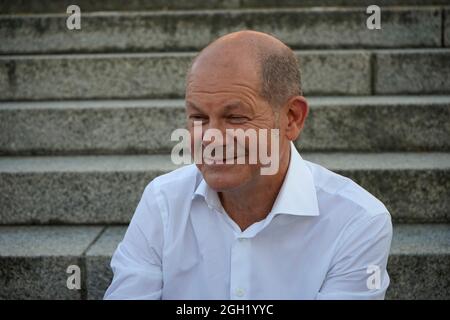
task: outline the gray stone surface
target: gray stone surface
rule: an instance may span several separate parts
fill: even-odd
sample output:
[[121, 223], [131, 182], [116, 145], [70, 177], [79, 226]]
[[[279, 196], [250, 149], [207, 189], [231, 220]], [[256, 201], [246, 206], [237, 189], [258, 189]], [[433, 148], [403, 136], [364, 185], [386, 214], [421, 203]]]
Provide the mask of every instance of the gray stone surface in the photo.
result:
[[395, 152], [365, 153], [329, 152], [304, 152], [300, 149], [301, 156], [305, 159], [324, 166], [330, 170], [335, 171], [341, 170], [346, 172], [366, 170], [378, 171], [376, 170], [399, 171], [433, 170], [444, 171], [450, 169], [450, 153], [440, 152], [427, 152], [429, 153], [413, 152], [401, 153]]
[[[303, 157], [353, 179], [385, 203], [394, 219], [394, 237], [388, 266], [391, 282], [387, 299], [450, 299], [450, 222], [448, 210], [450, 206], [450, 116], [450, 82], [450, 9], [448, 0], [379, 0], [376, 4], [382, 7], [382, 30], [367, 31], [365, 10], [372, 0], [219, 0], [203, 1], [153, 0], [105, 1], [77, 0], [82, 12], [82, 31], [68, 31], [65, 24], [68, 0], [2, 0], [0, 6], [0, 99], [0, 299], [101, 299], [112, 278], [110, 260], [127, 227], [114, 225], [129, 223], [144, 188], [154, 177], [174, 169], [168, 157], [149, 154], [168, 153], [172, 145], [168, 138], [173, 129], [184, 125], [183, 100], [170, 100], [183, 97], [185, 72], [195, 52], [220, 35], [239, 29], [256, 29], [274, 34], [294, 48], [300, 60], [304, 90], [311, 104], [311, 112], [303, 134], [296, 143]], [[82, 273], [82, 290], [67, 290], [67, 265], [79, 265]]]
[[[387, 299], [450, 299], [450, 284], [447, 275], [450, 265], [450, 225], [395, 225], [388, 267], [391, 283], [386, 296]], [[87, 259], [88, 267], [88, 298], [93, 299], [102, 299], [104, 293], [112, 279], [112, 273], [109, 267], [111, 257], [117, 245], [121, 241], [126, 230], [125, 227], [114, 227], [107, 230], [88, 253]]]
[[[170, 158], [162, 156], [80, 156], [76, 157], [6, 157], [0, 158], [0, 220], [2, 224], [47, 223], [68, 223], [72, 224], [95, 223], [128, 223], [146, 184], [156, 176], [171, 170], [176, 166], [171, 164]], [[313, 161], [353, 179], [382, 200], [390, 211], [396, 221], [417, 222], [450, 222], [448, 214], [450, 182], [450, 153], [444, 153], [317, 153], [302, 153], [305, 159]]]
[[365, 27], [367, 16], [364, 8], [316, 8], [310, 9], [300, 8], [278, 9], [191, 11], [174, 12], [168, 11], [120, 13], [86, 13], [82, 15], [82, 28], [78, 31], [68, 30], [66, 26], [67, 14], [4, 16], [0, 16], [0, 39], [2, 39], [1, 53], [99, 52], [118, 51], [170, 51], [199, 50], [221, 35], [244, 29], [252, 29], [272, 34], [293, 48], [297, 48], [380, 47], [441, 47], [442, 11], [437, 8], [414, 8], [391, 8], [383, 10], [382, 30], [370, 30]]
[[[102, 227], [69, 227], [65, 226], [41, 227], [0, 227], [0, 299], [101, 299], [112, 278], [112, 273], [109, 266], [112, 255], [126, 231], [126, 226], [109, 227], [101, 233]], [[450, 265], [450, 224], [423, 224], [421, 225], [395, 225], [388, 267], [391, 282], [387, 295], [387, 299], [450, 299], [450, 283], [447, 275]], [[82, 273], [83, 286], [81, 291], [71, 291], [66, 288], [67, 275], [65, 271], [69, 264], [80, 264]]]
[[[98, 1], [88, 0], [77, 0], [76, 3], [81, 8], [82, 12], [99, 11], [135, 11], [152, 10], [173, 9], [224, 8], [238, 8], [241, 0], [208, 0], [210, 1], [198, 0], [183, 1], [177, 0], [128, 0], [125, 2], [121, 0]], [[2, 0], [0, 3], [0, 12], [5, 13], [65, 13], [68, 6], [75, 3], [71, 0], [61, 0], [57, 1], [51, 0], [36, 0], [32, 1], [22, 0]]]
[[299, 60], [302, 73], [302, 83], [305, 95], [369, 95], [371, 90], [370, 85], [370, 55], [368, 52], [359, 50], [345, 50], [327, 51], [298, 51], [297, 56]]
[[[302, 1], [294, 0], [241, 0], [241, 6], [260, 7], [281, 6], [286, 7], [309, 6], [357, 6], [366, 7], [375, 3], [373, 0], [300, 0]], [[409, 5], [448, 5], [448, 0], [378, 0], [375, 5], [386, 7], [392, 6]]]
[[[447, 275], [450, 265], [450, 225], [431, 224], [433, 225], [394, 225], [394, 231], [388, 267], [391, 283], [387, 293], [386, 299], [450, 299], [450, 283]], [[126, 231], [126, 227], [114, 227], [108, 229], [91, 248], [87, 254], [88, 286], [88, 299], [101, 299], [112, 278], [112, 273], [109, 267], [112, 254]]]
[[450, 119], [450, 100], [445, 96], [401, 96], [375, 97], [329, 97], [307, 98], [311, 107], [303, 132], [297, 142], [297, 146], [306, 151], [444, 151], [449, 149], [450, 124], [446, 119]]
[[443, 36], [444, 46], [446, 47], [450, 47], [450, 9], [444, 11], [444, 38]]
[[[7, 85], [0, 87], [0, 100], [38, 100], [107, 98], [171, 98], [184, 96], [184, 84], [185, 74], [194, 53], [149, 53], [147, 54], [107, 54], [85, 55], [51, 55], [29, 56], [0, 56], [0, 69], [4, 74], [0, 79], [0, 83], [7, 81]], [[304, 82], [305, 93], [312, 95], [362, 95], [370, 93], [370, 54], [364, 51], [352, 50], [338, 51], [298, 51]]]
[[116, 226], [114, 227], [108, 227], [86, 254], [87, 282], [88, 299], [93, 300], [102, 299], [106, 290], [111, 282], [113, 275], [110, 266], [111, 258], [119, 243], [123, 238], [126, 231], [126, 227], [120, 226]]
[[[154, 153], [169, 152], [176, 142], [169, 141], [173, 129], [185, 127], [184, 100], [109, 100], [102, 101], [32, 102], [7, 102], [0, 104], [0, 154], [8, 155], [51, 154], [103, 154]], [[311, 108], [305, 127], [297, 144], [305, 151], [442, 151], [450, 149], [450, 122], [445, 120], [450, 118], [450, 96], [406, 96], [368, 97], [308, 97]]]
[[[0, 69], [5, 73], [0, 79], [1, 84], [7, 81], [7, 85], [0, 88], [0, 100], [6, 100], [100, 98], [135, 98], [182, 97], [184, 90], [184, 76], [193, 54], [188, 53], [173, 53], [169, 54], [127, 54], [28, 56], [0, 56]], [[375, 52], [374, 75], [374, 89], [376, 94], [399, 94], [403, 93], [418, 94], [448, 93], [450, 86], [448, 75], [450, 71], [450, 49], [414, 49], [409, 50], [380, 50]], [[309, 95], [360, 95], [369, 94], [371, 89], [370, 52], [355, 50], [335, 50], [331, 51], [297, 51], [303, 73], [305, 93]]]
[[393, 153], [359, 154], [337, 153], [316, 153], [314, 154], [305, 154], [304, 158], [320, 164], [331, 170], [339, 173], [352, 179], [381, 200], [390, 211], [395, 222], [446, 222], [450, 221], [448, 212], [450, 195], [450, 159], [448, 153]]
[[[450, 225], [394, 225], [394, 231], [388, 267], [391, 283], [387, 293], [387, 299], [448, 299], [450, 295], [450, 285], [447, 273], [450, 263]], [[88, 298], [93, 299], [102, 299], [104, 293], [112, 279], [112, 273], [109, 267], [112, 254], [126, 231], [126, 227], [114, 227], [108, 229], [97, 241], [87, 254], [88, 274]]]
[[[83, 256], [86, 251], [100, 233], [103, 227], [50, 227], [0, 226], [0, 299], [80, 299], [86, 297], [86, 289], [84, 260]], [[81, 275], [81, 290], [68, 290], [66, 282], [70, 275], [66, 271], [69, 265], [76, 265], [80, 267]]]
[[19, 257], [37, 256], [41, 257], [76, 256], [81, 256], [103, 228], [99, 227], [60, 226], [56, 227], [52, 226], [0, 226], [0, 256]]
[[[86, 12], [93, 11], [127, 11], [156, 10], [167, 9], [171, 10], [182, 9], [214, 9], [256, 7], [294, 7], [327, 6], [356, 6], [365, 7], [374, 4], [373, 0], [265, 0], [208, 0], [210, 1], [198, 0], [183, 1], [177, 0], [129, 0], [125, 2], [120, 0], [97, 1], [87, 0], [77, 0], [77, 4]], [[59, 13], [64, 13], [68, 5], [73, 4], [73, 1], [69, 0], [53, 1], [55, 0], [36, 0], [32, 1], [22, 0], [4, 0], [0, 2], [0, 12], [5, 13], [46, 13], [50, 12]], [[391, 0], [378, 0], [376, 4], [380, 6], [405, 5], [444, 5], [448, 4], [448, 0], [396, 0], [395, 2]]]
[[2, 224], [15, 224], [19, 223], [36, 224], [75, 224], [124, 223], [128, 222], [133, 213], [145, 187], [153, 178], [175, 168], [170, 161], [170, 157], [162, 156], [89, 156], [79, 157], [42, 157], [20, 158], [0, 158], [0, 220]]
[[449, 299], [450, 295], [450, 279], [448, 276], [448, 270], [450, 270], [450, 225], [400, 225], [394, 226], [394, 234], [388, 266], [388, 270], [391, 280], [391, 284], [387, 294], [387, 299]]
[[7, 100], [25, 99], [23, 100], [61, 99], [114, 98], [126, 98], [165, 97], [182, 96], [184, 89], [184, 77], [193, 54], [180, 54], [182, 53], [162, 54], [153, 53], [150, 54], [70, 55], [38, 56], [28, 56], [0, 57], [0, 68], [7, 69], [9, 85], [0, 88], [0, 99]]
[[412, 50], [379, 51], [375, 54], [374, 77], [375, 77], [374, 88], [376, 94], [444, 94], [449, 92], [450, 84], [450, 49], [410, 49]]
[[151, 153], [170, 152], [171, 147], [177, 143], [170, 141], [171, 134], [174, 129], [186, 127], [186, 117], [184, 111], [184, 100], [146, 100], [124, 101], [111, 100], [104, 101], [37, 102], [0, 103], [0, 154], [102, 154]]
[[396, 235], [393, 239], [391, 247], [391, 254], [398, 255], [450, 255], [450, 224], [430, 224], [426, 225], [422, 224], [400, 224], [394, 226], [394, 232]]

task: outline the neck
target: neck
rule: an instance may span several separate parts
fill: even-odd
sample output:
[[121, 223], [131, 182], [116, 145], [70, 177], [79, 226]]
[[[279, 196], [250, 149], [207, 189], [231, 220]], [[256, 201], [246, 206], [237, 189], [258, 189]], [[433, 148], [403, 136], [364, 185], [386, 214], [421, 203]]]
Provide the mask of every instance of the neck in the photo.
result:
[[227, 213], [238, 225], [243, 232], [246, 229], [255, 222], [263, 220], [270, 212], [281, 188], [289, 166], [290, 152], [290, 148], [286, 157], [280, 157], [280, 166], [277, 174], [269, 176], [267, 175], [259, 175], [257, 179], [239, 188], [228, 191], [223, 191], [218, 193], [222, 205]]

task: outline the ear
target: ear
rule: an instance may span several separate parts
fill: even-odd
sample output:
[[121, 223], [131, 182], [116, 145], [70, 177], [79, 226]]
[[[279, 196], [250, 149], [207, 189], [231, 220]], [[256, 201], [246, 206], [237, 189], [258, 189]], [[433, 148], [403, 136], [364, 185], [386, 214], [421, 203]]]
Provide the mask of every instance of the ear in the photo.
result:
[[292, 141], [296, 140], [300, 134], [302, 130], [309, 111], [309, 107], [306, 99], [302, 96], [295, 96], [290, 99], [285, 106], [286, 109], [287, 121], [286, 129], [285, 130], [287, 138]]

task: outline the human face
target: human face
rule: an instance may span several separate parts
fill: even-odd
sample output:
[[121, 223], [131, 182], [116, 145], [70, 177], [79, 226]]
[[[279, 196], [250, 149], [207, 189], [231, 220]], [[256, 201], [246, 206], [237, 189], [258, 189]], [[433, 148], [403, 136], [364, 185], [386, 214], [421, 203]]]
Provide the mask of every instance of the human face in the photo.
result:
[[[216, 129], [220, 131], [225, 140], [223, 142], [224, 149], [227, 144], [233, 143], [237, 144], [237, 140], [227, 141], [226, 129], [255, 130], [258, 137], [259, 129], [271, 129], [276, 128], [275, 116], [272, 107], [259, 94], [259, 79], [253, 68], [248, 68], [240, 64], [234, 67], [223, 68], [219, 70], [212, 68], [193, 68], [187, 82], [186, 97], [187, 125], [191, 135], [191, 148], [194, 149], [195, 139], [204, 139], [204, 136], [194, 138], [194, 121], [201, 122], [203, 135], [207, 129]], [[227, 163], [225, 149], [223, 153], [223, 164], [207, 164], [204, 158], [197, 166], [210, 187], [218, 192], [236, 189], [258, 180], [260, 176], [261, 166], [260, 160], [255, 164], [250, 163], [249, 155], [251, 143], [246, 138], [246, 142], [242, 149], [243, 153], [236, 149], [233, 164]], [[238, 156], [245, 157], [244, 164], [236, 164]], [[269, 153], [271, 153], [270, 133], [266, 141]], [[202, 148], [206, 147], [211, 141], [203, 141]]]

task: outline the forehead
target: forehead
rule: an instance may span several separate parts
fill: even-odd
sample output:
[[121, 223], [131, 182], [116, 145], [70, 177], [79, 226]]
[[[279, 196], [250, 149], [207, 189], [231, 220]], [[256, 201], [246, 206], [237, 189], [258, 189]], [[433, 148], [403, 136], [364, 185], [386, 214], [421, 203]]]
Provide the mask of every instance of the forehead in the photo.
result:
[[242, 104], [255, 104], [260, 92], [259, 88], [260, 86], [257, 74], [253, 69], [246, 73], [246, 68], [223, 68], [212, 67], [210, 68], [203, 67], [193, 69], [188, 79], [186, 89], [186, 100], [198, 104], [206, 106], [209, 104], [220, 105], [227, 105], [225, 104], [236, 105], [238, 101]]
[[243, 52], [238, 56], [239, 51], [227, 49], [222, 51], [212, 50], [198, 57], [192, 66], [187, 79], [187, 89], [199, 89], [206, 88], [210, 89], [219, 88], [222, 86], [245, 85], [257, 89], [260, 84], [260, 72], [254, 55], [247, 52]]
[[204, 111], [208, 109], [219, 111], [245, 110], [249, 111], [253, 109], [258, 102], [258, 92], [253, 88], [242, 83], [234, 83], [226, 84], [222, 83], [214, 84], [211, 83], [204, 86], [196, 85], [191, 86], [186, 93], [186, 105], [188, 109]]

